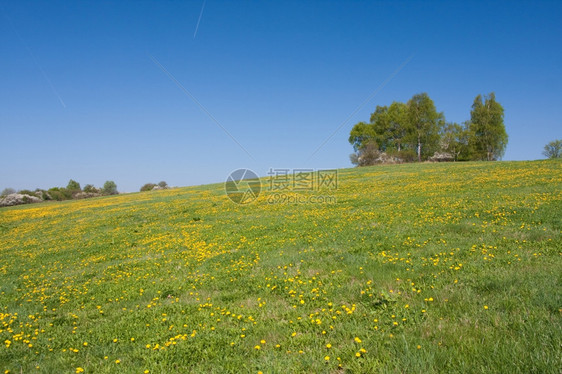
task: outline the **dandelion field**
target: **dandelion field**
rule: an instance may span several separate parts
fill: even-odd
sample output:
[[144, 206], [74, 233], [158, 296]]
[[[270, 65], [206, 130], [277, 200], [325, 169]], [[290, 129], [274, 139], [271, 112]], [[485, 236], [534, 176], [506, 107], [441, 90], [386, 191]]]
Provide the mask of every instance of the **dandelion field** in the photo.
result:
[[332, 191], [337, 204], [268, 204], [266, 192], [250, 205], [232, 204], [219, 184], [0, 209], [0, 373], [166, 373], [407, 372], [454, 372], [559, 373], [562, 367], [562, 169], [561, 161], [507, 162], [392, 165], [339, 170], [337, 190]]

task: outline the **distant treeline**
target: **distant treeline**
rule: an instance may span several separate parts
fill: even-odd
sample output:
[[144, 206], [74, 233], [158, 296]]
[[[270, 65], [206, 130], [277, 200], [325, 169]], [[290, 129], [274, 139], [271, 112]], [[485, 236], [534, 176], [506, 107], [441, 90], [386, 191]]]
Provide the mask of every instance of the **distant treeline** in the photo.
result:
[[462, 124], [447, 122], [443, 113], [437, 111], [433, 101], [426, 93], [415, 94], [407, 103], [394, 102], [389, 106], [377, 106], [370, 118], [369, 122], [358, 122], [351, 131], [349, 141], [356, 151], [350, 156], [352, 163], [361, 166], [383, 163], [392, 163], [422, 161], [498, 160], [503, 156], [508, 140], [504, 124], [504, 109], [496, 100], [494, 92], [484, 96], [478, 95], [473, 102], [470, 119]]
[[60, 201], [64, 200], [77, 199], [107, 195], [111, 195], [118, 194], [117, 185], [112, 181], [106, 181], [102, 188], [97, 188], [91, 184], [88, 184], [82, 189], [79, 183], [71, 179], [68, 183], [66, 187], [52, 187], [47, 190], [37, 189], [33, 191], [29, 190], [20, 190], [16, 192], [13, 188], [7, 188], [3, 190], [0, 196], [5, 197], [15, 194], [24, 195], [38, 198], [43, 201], [53, 200]]

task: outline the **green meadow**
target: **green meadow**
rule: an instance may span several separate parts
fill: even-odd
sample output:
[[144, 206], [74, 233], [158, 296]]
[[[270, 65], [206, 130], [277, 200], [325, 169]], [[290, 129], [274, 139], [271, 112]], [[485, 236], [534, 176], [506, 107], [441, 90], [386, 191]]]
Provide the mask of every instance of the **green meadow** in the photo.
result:
[[[337, 188], [289, 193], [308, 202], [271, 201], [272, 193], [264, 187], [257, 200], [244, 205], [232, 203], [220, 184], [112, 196], [76, 201], [52, 202], [0, 209], [0, 373], [432, 373], [437, 372], [456, 373], [560, 373], [562, 364], [562, 165], [561, 161], [483, 162], [390, 165], [338, 170]], [[330, 198], [321, 203], [310, 198], [320, 195]]]

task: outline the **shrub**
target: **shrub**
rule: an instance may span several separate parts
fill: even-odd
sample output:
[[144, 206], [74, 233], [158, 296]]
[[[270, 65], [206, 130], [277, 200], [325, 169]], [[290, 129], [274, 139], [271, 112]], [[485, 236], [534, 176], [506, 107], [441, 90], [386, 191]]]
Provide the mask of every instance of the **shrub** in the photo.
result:
[[90, 193], [100, 193], [100, 189], [99, 189], [95, 187], [91, 184], [87, 184], [83, 189], [83, 192]]
[[77, 192], [81, 191], [81, 187], [79, 183], [71, 179], [68, 183], [66, 189], [73, 192]]
[[102, 194], [105, 195], [111, 195], [118, 194], [117, 187], [116, 183], [113, 181], [106, 181], [102, 189]]
[[49, 194], [46, 190], [38, 189], [35, 190], [35, 195], [45, 201], [50, 200], [52, 200], [51, 196]]
[[160, 187], [164, 189], [169, 187], [168, 186], [167, 182], [163, 181], [160, 181], [158, 184], [159, 188]]
[[140, 190], [142, 192], [146, 191], [150, 191], [157, 185], [152, 183], [151, 183], [147, 183], [141, 187]]
[[38, 197], [36, 193], [36, 192], [28, 190], [21, 190], [17, 192], [20, 194], [32, 196], [34, 196]]

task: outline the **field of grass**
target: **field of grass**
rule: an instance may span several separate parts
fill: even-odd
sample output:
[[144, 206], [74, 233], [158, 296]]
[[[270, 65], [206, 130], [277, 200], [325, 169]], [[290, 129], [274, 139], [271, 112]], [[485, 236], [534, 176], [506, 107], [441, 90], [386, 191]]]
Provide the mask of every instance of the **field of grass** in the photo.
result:
[[237, 205], [228, 200], [222, 184], [131, 194], [92, 199], [0, 209], [0, 373], [159, 373], [416, 372], [450, 372], [561, 373], [562, 363], [562, 163], [558, 161], [480, 163], [416, 164], [339, 170], [337, 190], [322, 191], [336, 198], [337, 202], [309, 204], [267, 203], [267, 191], [251, 204]]

